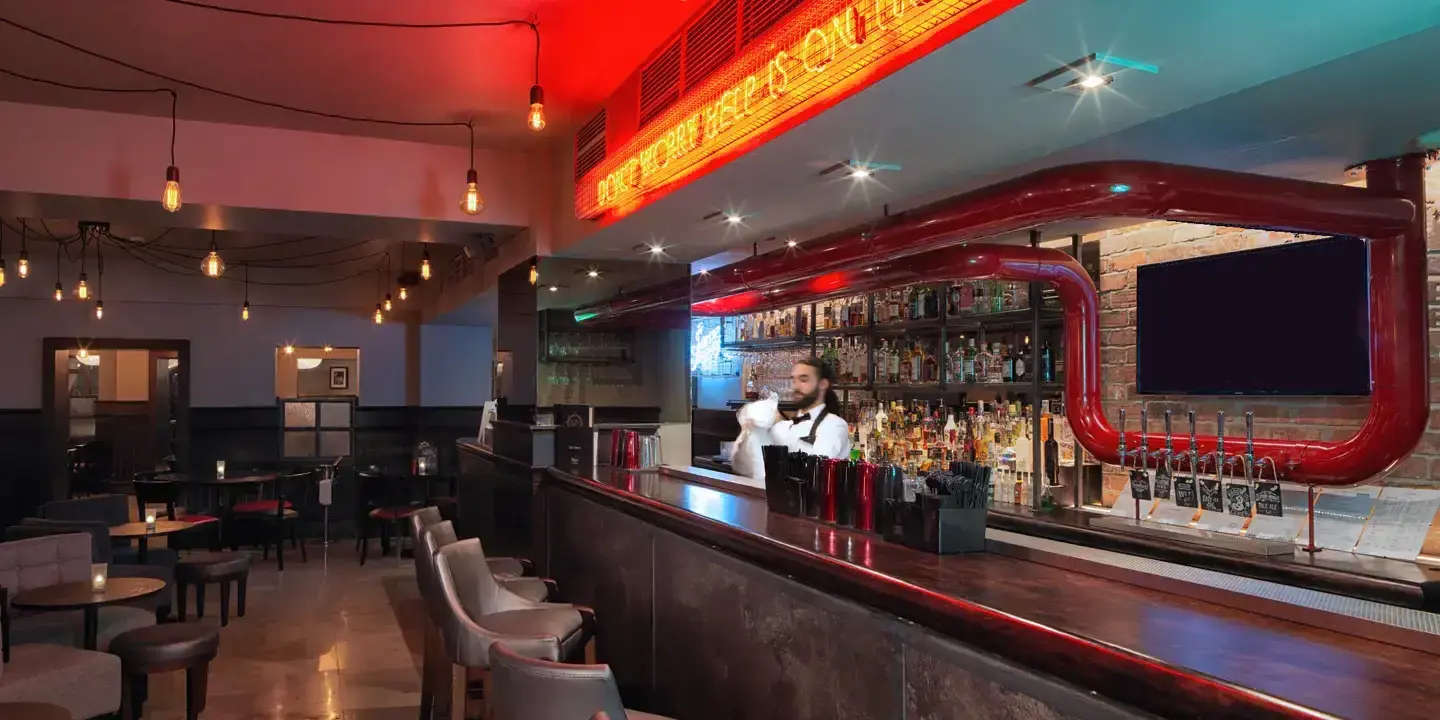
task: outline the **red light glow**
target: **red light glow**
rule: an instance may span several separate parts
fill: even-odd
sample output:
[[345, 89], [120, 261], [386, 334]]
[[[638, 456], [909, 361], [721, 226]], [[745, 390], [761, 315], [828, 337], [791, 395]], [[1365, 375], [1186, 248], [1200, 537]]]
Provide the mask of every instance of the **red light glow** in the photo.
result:
[[627, 214], [683, 180], [740, 154], [820, 112], [924, 54], [1018, 5], [1021, 0], [810, 0], [786, 20], [744, 48], [725, 68], [701, 82], [576, 183], [575, 201], [577, 218]]

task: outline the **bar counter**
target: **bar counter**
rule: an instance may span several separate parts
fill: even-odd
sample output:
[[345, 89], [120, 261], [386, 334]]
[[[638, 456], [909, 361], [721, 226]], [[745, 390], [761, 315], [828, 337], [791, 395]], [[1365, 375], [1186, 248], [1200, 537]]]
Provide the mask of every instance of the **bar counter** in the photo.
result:
[[[538, 522], [544, 523], [546, 569], [576, 601], [595, 605], [601, 616], [601, 657], [614, 664], [623, 689], [645, 696], [654, 708], [684, 717], [901, 717], [890, 702], [901, 696], [906, 717], [991, 716], [1018, 707], [985, 707], [985, 702], [1019, 702], [1033, 717], [1312, 717], [1387, 718], [1431, 717], [1440, 683], [1440, 664], [1429, 654], [991, 553], [939, 557], [886, 542], [875, 536], [769, 512], [762, 497], [662, 475], [602, 469], [595, 480], [550, 470], [542, 478]], [[759, 611], [805, 616], [812, 604], [831, 609], [846, 621], [806, 620], [806, 629], [765, 627], [766, 623], [788, 623]], [[784, 590], [785, 600], [754, 605], [755, 578]], [[913, 654], [936, 641], [953, 644], [949, 664]], [[849, 711], [817, 711], [789, 693], [821, 695]], [[688, 576], [696, 563], [714, 563], [727, 579]], [[784, 656], [768, 678], [751, 677], [750, 663], [764, 666]], [[746, 704], [746, 697], [773, 692], [776, 705]], [[872, 634], [879, 646], [857, 649], [855, 636]], [[726, 621], [737, 603], [745, 608], [735, 628]], [[814, 640], [816, 633], [845, 635], [849, 640]], [[804, 665], [856, 663], [827, 670]], [[985, 682], [954, 680], [967, 672]], [[767, 646], [765, 638], [784, 638], [784, 645]]]

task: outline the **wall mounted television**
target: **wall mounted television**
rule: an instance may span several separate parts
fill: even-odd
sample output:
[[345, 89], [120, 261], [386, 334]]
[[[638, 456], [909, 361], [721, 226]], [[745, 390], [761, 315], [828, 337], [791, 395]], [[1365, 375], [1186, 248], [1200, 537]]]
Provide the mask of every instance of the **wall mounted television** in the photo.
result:
[[1354, 237], [1334, 237], [1138, 267], [1137, 274], [1137, 391], [1142, 394], [1318, 396], [1358, 396], [1370, 394], [1369, 252], [1367, 240]]

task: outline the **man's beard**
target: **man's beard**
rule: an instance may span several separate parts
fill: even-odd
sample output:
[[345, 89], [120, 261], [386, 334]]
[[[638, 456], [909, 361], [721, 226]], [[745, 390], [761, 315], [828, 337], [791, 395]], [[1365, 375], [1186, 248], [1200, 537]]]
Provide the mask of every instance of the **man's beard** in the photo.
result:
[[809, 408], [816, 404], [820, 396], [820, 390], [817, 388], [808, 394], [802, 394], [797, 391], [792, 391], [792, 396], [802, 409]]

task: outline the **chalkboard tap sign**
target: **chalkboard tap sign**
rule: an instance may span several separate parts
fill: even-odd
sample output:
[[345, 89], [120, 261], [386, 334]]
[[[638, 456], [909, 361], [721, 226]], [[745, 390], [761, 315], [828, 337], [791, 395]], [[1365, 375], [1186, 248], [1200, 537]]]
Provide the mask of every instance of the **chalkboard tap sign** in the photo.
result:
[[555, 405], [556, 426], [555, 431], [555, 465], [560, 470], [583, 476], [593, 476], [596, 463], [595, 432], [593, 428], [593, 409], [587, 405]]
[[1181, 507], [1198, 508], [1198, 503], [1196, 478], [1193, 474], [1177, 477], [1174, 482], [1173, 492], [1175, 504]]
[[[1283, 517], [1283, 503], [1280, 485], [1277, 476], [1273, 481], [1267, 482], [1262, 479], [1255, 482], [1255, 496], [1256, 512], [1261, 515], [1276, 517]], [[1278, 475], [1274, 461], [1267, 457], [1259, 461], [1260, 469], [1259, 476], [1263, 478], [1264, 468], [1267, 464], [1272, 468], [1272, 472]]]
[[1241, 483], [1232, 483], [1225, 485], [1225, 496], [1228, 512], [1231, 516], [1248, 517], [1252, 514], [1253, 505], [1250, 485]]
[[1147, 470], [1132, 470], [1129, 475], [1132, 499], [1141, 500], [1152, 500], [1152, 492], [1150, 478], [1149, 474]]
[[1156, 498], [1163, 500], [1171, 499], [1172, 493], [1172, 479], [1171, 470], [1167, 461], [1158, 467], [1153, 478], [1153, 493]]
[[1221, 481], [1213, 478], [1203, 478], [1198, 480], [1200, 505], [1201, 509], [1207, 511], [1221, 512], [1225, 510]]

